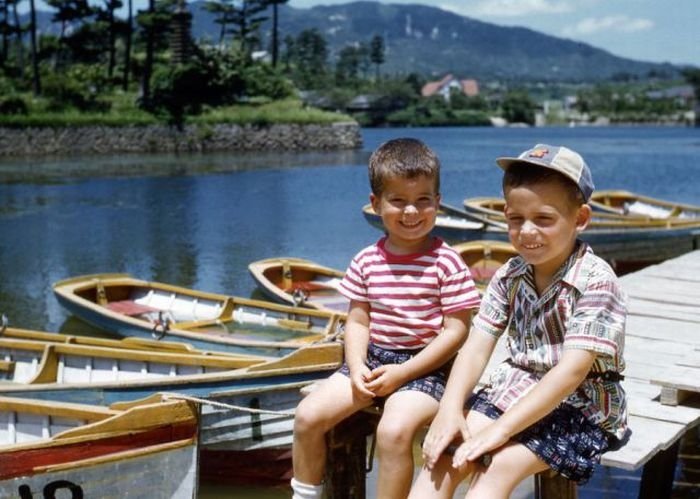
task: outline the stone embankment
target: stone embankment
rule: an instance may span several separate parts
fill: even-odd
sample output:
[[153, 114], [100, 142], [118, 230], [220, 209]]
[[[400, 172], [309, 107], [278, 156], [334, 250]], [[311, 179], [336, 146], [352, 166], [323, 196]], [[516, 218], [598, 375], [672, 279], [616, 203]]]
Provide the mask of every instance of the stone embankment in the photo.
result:
[[0, 157], [19, 156], [175, 152], [255, 151], [294, 150], [334, 150], [359, 148], [362, 143], [360, 127], [356, 122], [341, 122], [330, 124], [279, 124], [259, 126], [222, 124], [210, 125], [187, 125], [181, 130], [164, 125], [126, 126], [33, 127], [21, 128], [0, 127]]

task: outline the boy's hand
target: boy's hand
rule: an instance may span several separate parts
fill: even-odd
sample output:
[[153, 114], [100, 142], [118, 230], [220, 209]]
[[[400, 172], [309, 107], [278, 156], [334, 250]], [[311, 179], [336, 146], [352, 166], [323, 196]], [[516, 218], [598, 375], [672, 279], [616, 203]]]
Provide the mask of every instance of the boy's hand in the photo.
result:
[[505, 433], [499, 430], [499, 425], [495, 423], [489, 426], [471, 438], [465, 439], [464, 443], [458, 447], [454, 454], [452, 462], [453, 467], [457, 468], [462, 466], [468, 461], [474, 461], [485, 455], [490, 451], [494, 450], [506, 444], [509, 440], [509, 436]]
[[351, 385], [354, 393], [361, 399], [374, 397], [376, 394], [367, 387], [367, 382], [371, 377], [371, 370], [364, 364], [355, 369], [351, 369], [350, 372]]
[[370, 390], [377, 396], [385, 396], [389, 395], [395, 391], [406, 382], [405, 375], [405, 371], [401, 364], [385, 364], [371, 371], [366, 386]]
[[431, 470], [440, 456], [452, 441], [461, 436], [462, 440], [467, 440], [471, 438], [466, 423], [466, 419], [462, 414], [443, 411], [439, 411], [434, 419], [424, 440], [422, 448], [422, 454], [425, 466]]

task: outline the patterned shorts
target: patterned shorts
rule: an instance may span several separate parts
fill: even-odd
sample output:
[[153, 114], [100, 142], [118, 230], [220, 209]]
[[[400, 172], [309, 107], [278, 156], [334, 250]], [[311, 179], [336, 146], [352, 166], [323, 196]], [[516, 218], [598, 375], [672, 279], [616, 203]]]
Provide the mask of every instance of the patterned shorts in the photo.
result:
[[[397, 389], [395, 392], [409, 390], [418, 391], [429, 395], [438, 401], [442, 398], [452, 362], [451, 360], [440, 368], [408, 382]], [[394, 364], [401, 364], [407, 361], [421, 351], [421, 349], [409, 350], [392, 350], [384, 349], [370, 343], [368, 347], [366, 365], [372, 370], [383, 365]], [[338, 372], [346, 376], [350, 377], [350, 371], [345, 361]], [[382, 405], [386, 397], [379, 397], [374, 400], [377, 405]]]
[[[535, 454], [551, 468], [558, 473], [571, 480], [582, 484], [589, 480], [601, 455], [617, 442], [616, 438], [586, 419], [581, 411], [568, 404], [562, 404], [551, 413], [513, 437], [512, 439], [522, 444]], [[467, 406], [495, 420], [502, 415], [502, 411], [489, 402], [485, 390], [480, 390], [468, 400]]]

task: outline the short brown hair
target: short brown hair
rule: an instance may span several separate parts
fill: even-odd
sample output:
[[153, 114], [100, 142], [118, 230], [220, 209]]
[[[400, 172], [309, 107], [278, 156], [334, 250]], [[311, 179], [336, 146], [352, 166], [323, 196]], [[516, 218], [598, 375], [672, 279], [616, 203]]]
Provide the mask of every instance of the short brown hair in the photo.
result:
[[550, 181], [554, 181], [560, 184], [566, 191], [573, 206], [578, 207], [586, 203], [582, 193], [577, 184], [563, 174], [546, 167], [534, 165], [529, 163], [524, 164], [512, 163], [503, 174], [502, 187], [504, 195], [511, 189], [525, 185], [531, 185]]
[[434, 179], [436, 192], [439, 193], [440, 183], [440, 163], [436, 154], [420, 140], [409, 138], [400, 138], [387, 141], [381, 145], [374, 151], [369, 160], [369, 179], [372, 192], [375, 196], [381, 196], [386, 178], [397, 177], [411, 179], [422, 175]]

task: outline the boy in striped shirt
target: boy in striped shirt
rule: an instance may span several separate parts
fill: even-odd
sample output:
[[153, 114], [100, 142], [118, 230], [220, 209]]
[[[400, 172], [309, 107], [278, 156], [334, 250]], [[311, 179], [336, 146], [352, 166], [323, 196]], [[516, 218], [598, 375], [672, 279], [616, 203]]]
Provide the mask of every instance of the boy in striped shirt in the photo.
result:
[[352, 414], [377, 402], [383, 402], [384, 410], [376, 432], [379, 457], [378, 489], [376, 496], [385, 499], [406, 497], [410, 489], [414, 467], [412, 445], [415, 434], [435, 416], [449, 369], [445, 366], [466, 338], [472, 310], [478, 308], [480, 299], [469, 270], [458, 254], [440, 239], [431, 235], [440, 203], [439, 182], [439, 161], [433, 151], [420, 141], [412, 139], [395, 139], [382, 144], [372, 155], [369, 162], [372, 207], [381, 217], [387, 234], [377, 242], [359, 252], [352, 261], [340, 286], [341, 292], [351, 300], [345, 331], [345, 362], [342, 368], [323, 383], [299, 404], [295, 417], [293, 453], [294, 473], [292, 488], [296, 499], [321, 497], [326, 454], [325, 434], [338, 423]]

